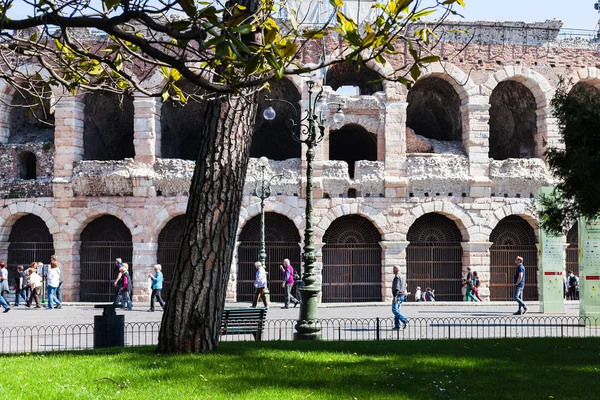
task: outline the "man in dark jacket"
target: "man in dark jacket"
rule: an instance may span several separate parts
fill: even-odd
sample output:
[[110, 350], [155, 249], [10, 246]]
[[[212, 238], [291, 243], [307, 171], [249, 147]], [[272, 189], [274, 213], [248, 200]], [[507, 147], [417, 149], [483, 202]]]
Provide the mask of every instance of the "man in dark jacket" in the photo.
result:
[[400, 310], [402, 302], [405, 300], [405, 296], [409, 293], [406, 292], [406, 284], [405, 280], [399, 272], [399, 268], [396, 266], [393, 267], [394, 277], [392, 284], [392, 292], [393, 298], [392, 307], [392, 311], [394, 315], [394, 330], [400, 330], [400, 322], [402, 322], [402, 328], [406, 329], [408, 322], [409, 322], [407, 318], [401, 314]]

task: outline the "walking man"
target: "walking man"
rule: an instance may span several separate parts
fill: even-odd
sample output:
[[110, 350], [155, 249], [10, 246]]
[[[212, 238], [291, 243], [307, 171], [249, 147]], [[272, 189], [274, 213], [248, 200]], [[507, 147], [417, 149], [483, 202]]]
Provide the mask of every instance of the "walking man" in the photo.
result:
[[161, 271], [162, 267], [159, 263], [154, 266], [154, 274], [148, 274], [148, 276], [152, 281], [152, 285], [151, 287], [152, 291], [151, 296], [150, 307], [149, 312], [155, 312], [155, 298], [158, 302], [164, 311], [165, 303], [162, 298], [161, 293], [162, 288], [163, 284], [163, 275]]
[[121, 289], [117, 284], [119, 280], [120, 280], [122, 276], [121, 269], [123, 266], [122, 259], [120, 258], [116, 258], [114, 271], [117, 276], [116, 282], [113, 286], [116, 288], [115, 293], [114, 305], [118, 307], [120, 305], [121, 297], [121, 293], [122, 295]]
[[280, 267], [283, 273], [283, 278], [282, 287], [285, 288], [285, 305], [281, 308], [288, 309], [290, 302], [294, 303], [294, 308], [300, 303], [296, 298], [292, 296], [292, 288], [295, 282], [294, 279], [294, 270], [290, 263], [289, 259], [284, 259], [283, 263]]
[[518, 311], [513, 314], [518, 315], [525, 314], [528, 310], [527, 306], [523, 301], [523, 292], [525, 284], [526, 273], [523, 264], [523, 258], [520, 256], [518, 256], [515, 261], [516, 265], [516, 270], [514, 278], [515, 287], [514, 292], [514, 299], [518, 304]]
[[402, 322], [403, 329], [406, 329], [408, 323], [408, 319], [400, 313], [401, 303], [405, 300], [405, 296], [409, 293], [406, 292], [406, 284], [405, 280], [399, 273], [399, 268], [396, 266], [393, 267], [394, 278], [392, 284], [392, 292], [393, 298], [392, 307], [392, 311], [394, 315], [394, 330], [400, 330], [400, 322]]

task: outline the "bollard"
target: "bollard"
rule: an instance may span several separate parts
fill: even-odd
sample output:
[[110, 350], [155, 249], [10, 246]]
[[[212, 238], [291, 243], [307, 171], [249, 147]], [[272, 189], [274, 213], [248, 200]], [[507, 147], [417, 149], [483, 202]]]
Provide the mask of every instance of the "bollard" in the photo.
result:
[[102, 308], [104, 313], [100, 316], [94, 316], [94, 348], [117, 347], [124, 347], [124, 315], [116, 315], [116, 305], [112, 304], [105, 304], [95, 305], [94, 308]]

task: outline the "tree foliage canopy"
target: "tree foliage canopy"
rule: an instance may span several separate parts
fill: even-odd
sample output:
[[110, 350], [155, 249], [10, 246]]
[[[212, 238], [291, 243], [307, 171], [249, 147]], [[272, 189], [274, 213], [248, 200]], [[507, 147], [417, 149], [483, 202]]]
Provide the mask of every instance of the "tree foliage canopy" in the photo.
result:
[[598, 129], [600, 125], [600, 90], [588, 84], [580, 83], [568, 90], [566, 83], [561, 82], [551, 103], [560, 128], [562, 146], [547, 150], [547, 158], [551, 171], [558, 180], [553, 196], [542, 197], [542, 207], [541, 222], [543, 227], [556, 233], [560, 233], [579, 217], [595, 218], [600, 212], [600, 178], [600, 135]]

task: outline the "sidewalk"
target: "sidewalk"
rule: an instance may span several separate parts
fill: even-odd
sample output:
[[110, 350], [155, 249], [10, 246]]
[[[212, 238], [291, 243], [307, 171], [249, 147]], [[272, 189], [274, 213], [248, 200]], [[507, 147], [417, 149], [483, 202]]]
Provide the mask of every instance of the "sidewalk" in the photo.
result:
[[[58, 310], [27, 308], [23, 306], [12, 308], [10, 312], [0, 315], [0, 327], [65, 325], [90, 324], [94, 323], [94, 315], [102, 315], [102, 310], [94, 308], [94, 303], [64, 303], [63, 309]], [[494, 317], [510, 316], [517, 308], [516, 302], [490, 302], [482, 303], [452, 302], [414, 303], [402, 304], [402, 313], [409, 318], [426, 317]], [[319, 305], [318, 317], [322, 319], [341, 318], [386, 318], [391, 317], [391, 305], [386, 303], [327, 303]], [[125, 315], [125, 322], [160, 322], [163, 315], [162, 311], [148, 312], [148, 303], [135, 303], [132, 311], [125, 311], [118, 309], [116, 313]], [[268, 319], [298, 319], [300, 308], [281, 309], [284, 303], [272, 303], [268, 313]], [[565, 313], [560, 315], [576, 316], [579, 312], [579, 301], [565, 301]], [[529, 309], [528, 316], [558, 315], [556, 314], [540, 314], [539, 302], [528, 302]], [[248, 307], [249, 303], [226, 303], [226, 307]]]

